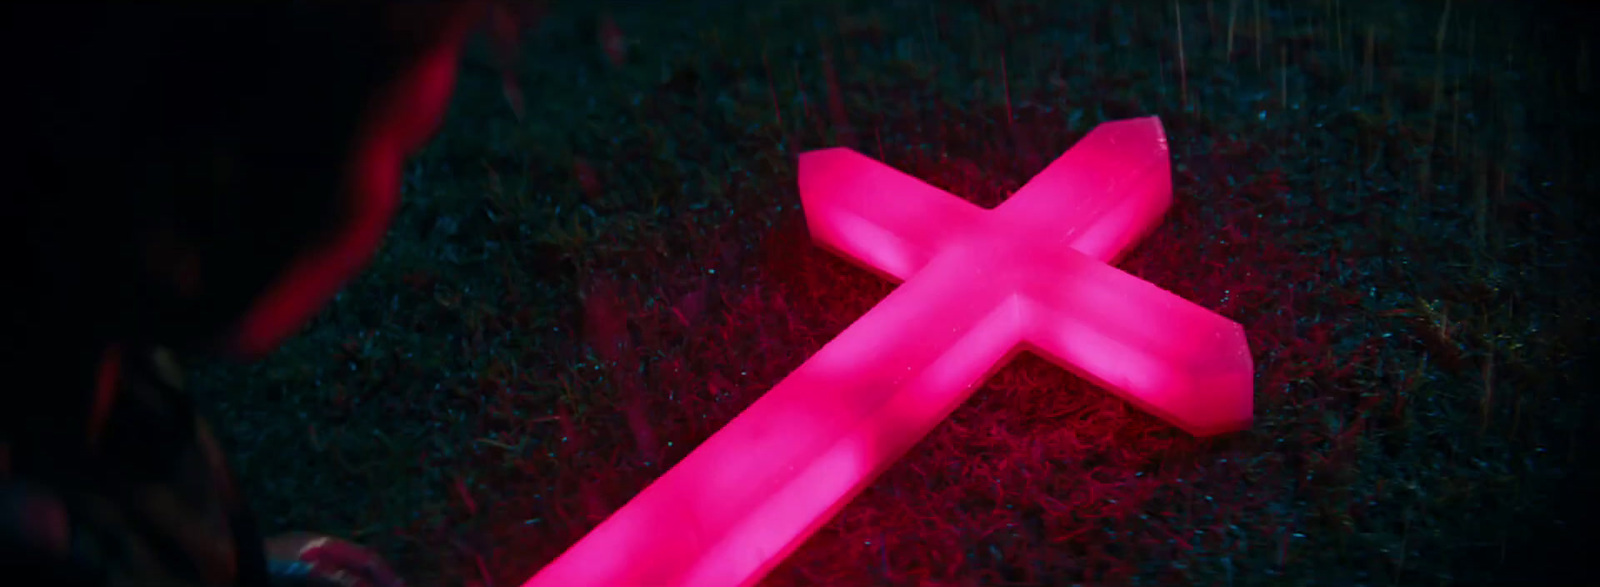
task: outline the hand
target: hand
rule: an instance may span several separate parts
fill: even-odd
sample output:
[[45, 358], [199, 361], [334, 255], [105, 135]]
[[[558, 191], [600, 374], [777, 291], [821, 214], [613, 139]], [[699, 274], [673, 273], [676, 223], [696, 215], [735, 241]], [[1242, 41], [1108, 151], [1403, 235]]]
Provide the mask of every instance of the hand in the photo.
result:
[[353, 543], [324, 535], [305, 533], [289, 533], [270, 538], [265, 542], [269, 567], [276, 584], [310, 587], [403, 587], [404, 583], [375, 552]]

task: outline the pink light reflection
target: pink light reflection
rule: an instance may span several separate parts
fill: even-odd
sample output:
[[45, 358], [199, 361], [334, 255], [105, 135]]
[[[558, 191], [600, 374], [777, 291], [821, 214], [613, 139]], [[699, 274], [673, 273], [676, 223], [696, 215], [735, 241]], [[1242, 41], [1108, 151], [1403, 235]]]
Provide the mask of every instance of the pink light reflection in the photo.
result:
[[1187, 431], [1202, 436], [1241, 429], [1250, 425], [1253, 368], [1243, 330], [1237, 324], [1106, 264], [1154, 227], [1170, 203], [1170, 168], [1164, 133], [1154, 117], [1103, 124], [993, 212], [987, 211], [847, 149], [803, 153], [800, 163], [801, 196], [814, 241], [904, 284], [525, 585], [751, 585], [759, 580], [950, 413], [1021, 348], [1037, 352]]

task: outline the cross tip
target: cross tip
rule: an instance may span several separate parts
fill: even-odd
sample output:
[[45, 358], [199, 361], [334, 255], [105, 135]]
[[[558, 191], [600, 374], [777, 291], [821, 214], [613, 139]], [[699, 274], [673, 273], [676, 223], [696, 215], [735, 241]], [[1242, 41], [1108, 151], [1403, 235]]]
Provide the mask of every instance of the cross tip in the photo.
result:
[[1153, 124], [1158, 127], [1162, 127], [1162, 123], [1159, 115], [1147, 115], [1149, 116], [1140, 117], [1133, 119], [1135, 120], [1142, 121]]
[[1253, 399], [1249, 395], [1251, 391], [1247, 389], [1244, 397], [1235, 399], [1217, 398], [1223, 405], [1212, 406], [1208, 413], [1193, 418], [1173, 420], [1174, 424], [1197, 438], [1211, 437], [1248, 430], [1253, 424]]
[[847, 147], [834, 147], [801, 152], [797, 159], [797, 172], [802, 201], [820, 194], [815, 193], [818, 189], [838, 183], [841, 173], [859, 172], [870, 167], [875, 161]]
[[1185, 428], [1196, 437], [1208, 437], [1247, 430], [1253, 425], [1253, 385], [1248, 383], [1237, 387], [1231, 386], [1217, 395], [1213, 401], [1217, 402], [1202, 419], [1191, 420]]
[[1164, 143], [1166, 140], [1164, 125], [1159, 115], [1152, 115], [1141, 119], [1153, 128], [1156, 135], [1160, 137]]
[[1224, 367], [1222, 372], [1213, 373], [1187, 386], [1187, 391], [1178, 405], [1165, 406], [1164, 417], [1171, 423], [1196, 437], [1207, 437], [1248, 430], [1254, 422], [1254, 372], [1247, 359], [1244, 364]]
[[1164, 146], [1167, 140], [1163, 123], [1159, 115], [1150, 115], [1146, 116], [1107, 123], [1105, 124], [1109, 125], [1113, 124], [1126, 126], [1131, 130], [1149, 133]]
[[865, 157], [848, 147], [831, 147], [829, 148], [809, 150], [801, 152], [798, 157], [799, 163], [803, 169], [809, 160], [814, 163], [823, 161], [832, 160], [841, 157], [852, 155], [860, 157]]
[[1188, 426], [1186, 431], [1197, 438], [1206, 438], [1244, 431], [1250, 429], [1253, 423], [1253, 417], [1248, 415], [1243, 418], [1202, 424]]

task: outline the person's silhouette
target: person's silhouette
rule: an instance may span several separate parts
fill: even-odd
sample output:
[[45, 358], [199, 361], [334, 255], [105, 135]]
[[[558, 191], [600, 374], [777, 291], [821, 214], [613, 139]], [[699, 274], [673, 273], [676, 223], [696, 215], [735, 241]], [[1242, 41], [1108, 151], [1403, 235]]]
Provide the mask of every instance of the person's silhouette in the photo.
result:
[[488, 14], [488, 2], [288, 3], [67, 4], [21, 3], [0, 7], [0, 54], [7, 82], [0, 99], [10, 154], [0, 158], [0, 249], [7, 262], [0, 322], [0, 366], [6, 373], [39, 375], [7, 388], [0, 411], [0, 567], [59, 585], [264, 585], [288, 578], [306, 585], [336, 576], [347, 585], [398, 585], [376, 556], [349, 543], [301, 533], [266, 541], [259, 537], [215, 441], [192, 407], [168, 348], [214, 351], [245, 358], [260, 357], [292, 333], [364, 265], [379, 244], [397, 204], [401, 163], [434, 133], [450, 96], [462, 38]]

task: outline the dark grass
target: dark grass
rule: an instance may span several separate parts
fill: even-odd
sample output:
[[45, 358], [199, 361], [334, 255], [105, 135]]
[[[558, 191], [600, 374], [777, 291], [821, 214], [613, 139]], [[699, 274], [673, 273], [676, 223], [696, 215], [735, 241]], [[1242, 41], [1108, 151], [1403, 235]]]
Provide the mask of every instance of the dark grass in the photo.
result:
[[1033, 356], [1022, 356], [998, 375], [770, 576], [770, 585], [953, 584], [1549, 584], [1579, 581], [1562, 555], [1581, 551], [1595, 409], [1582, 368], [1596, 334], [1590, 274], [1595, 176], [1592, 49], [1521, 4], [1454, 3], [1440, 44], [1441, 2], [1261, 2], [1240, 0], [1229, 54], [1230, 2], [1024, 2], [809, 2], [616, 5], [611, 13], [631, 42], [625, 66], [608, 64], [595, 37], [599, 13], [582, 3], [559, 6], [525, 42], [528, 118], [514, 119], [482, 50], [469, 58], [446, 130], [407, 170], [405, 209], [378, 261], [299, 337], [257, 366], [197, 364], [197, 377], [267, 528], [332, 531], [377, 545], [417, 584], [519, 585], [892, 290], [892, 285], [809, 244], [793, 186], [796, 150], [845, 144], [985, 206], [994, 205], [1101, 121], [1158, 113], [1173, 145], [1175, 202], [1166, 222], [1119, 266], [1245, 325], [1256, 361], [1256, 425], [1246, 433], [1195, 440]]

